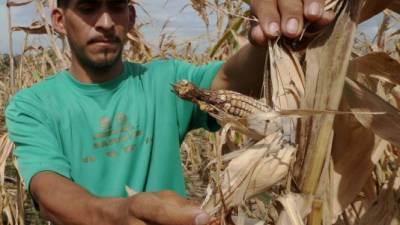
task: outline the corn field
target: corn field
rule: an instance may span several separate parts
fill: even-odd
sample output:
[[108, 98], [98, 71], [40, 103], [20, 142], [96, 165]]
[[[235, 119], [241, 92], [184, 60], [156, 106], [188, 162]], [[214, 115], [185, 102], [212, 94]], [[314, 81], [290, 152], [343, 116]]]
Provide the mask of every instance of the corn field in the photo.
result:
[[[394, 0], [387, 9], [379, 8], [379, 1], [367, 0], [326, 0], [326, 10], [332, 10], [336, 15], [335, 21], [322, 30], [316, 31], [305, 29], [301, 38], [294, 40], [282, 38], [269, 41], [264, 72], [263, 95], [256, 99], [225, 91], [213, 93], [191, 87], [197, 93], [196, 98], [188, 98], [218, 120], [222, 129], [215, 134], [199, 129], [189, 133], [181, 147], [182, 165], [184, 169], [189, 197], [198, 203], [221, 224], [250, 225], [258, 224], [285, 225], [400, 225], [400, 13], [400, 1]], [[54, 0], [6, 0], [10, 19], [14, 8], [34, 3], [41, 18], [28, 26], [14, 26], [13, 21], [9, 20], [10, 49], [9, 58], [1, 59], [0, 76], [1, 91], [0, 104], [2, 114], [9, 99], [18, 90], [28, 87], [49, 75], [66, 68], [70, 63], [70, 54], [66, 42], [51, 27], [46, 11], [54, 7]], [[250, 18], [249, 0], [191, 0], [188, 4], [196, 11], [207, 27], [216, 27], [217, 40], [200, 52], [191, 40], [179, 44], [167, 33], [161, 33], [158, 49], [151, 48], [140, 31], [147, 24], [138, 22], [128, 35], [129, 40], [123, 56], [126, 61], [146, 62], [156, 58], [179, 58], [198, 64], [214, 60], [225, 60], [248, 42], [246, 38]], [[31, 199], [24, 189], [12, 151], [15, 146], [8, 140], [3, 115], [1, 115], [0, 164], [0, 224], [46, 224], [33, 208]], [[358, 24], [380, 11], [384, 16], [372, 41], [357, 33]], [[26, 36], [22, 54], [15, 56], [13, 52], [13, 36], [14, 32], [23, 32]], [[30, 42], [29, 36], [40, 35], [48, 40], [49, 46], [41, 46]], [[183, 81], [173, 87], [178, 96], [185, 98], [183, 88], [189, 85]], [[224, 103], [218, 104], [203, 96], [211, 96]], [[210, 15], [216, 15], [215, 25], [210, 19]]]

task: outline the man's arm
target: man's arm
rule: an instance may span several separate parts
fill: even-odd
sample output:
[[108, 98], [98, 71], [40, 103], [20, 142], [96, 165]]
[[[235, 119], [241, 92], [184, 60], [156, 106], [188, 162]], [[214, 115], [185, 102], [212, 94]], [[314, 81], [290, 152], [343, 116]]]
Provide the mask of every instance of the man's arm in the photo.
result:
[[243, 47], [234, 55], [223, 65], [214, 79], [210, 88], [214, 90], [224, 89], [233, 90], [249, 95], [256, 97], [260, 97], [260, 93], [262, 85], [263, 77], [264, 65], [266, 54], [265, 48], [256, 47], [252, 44], [248, 44]]
[[359, 20], [360, 23], [371, 18], [372, 17], [381, 12], [395, 2], [394, 0], [367, 0], [362, 9], [360, 21]]
[[30, 186], [30, 190], [34, 198], [39, 205], [41, 215], [56, 224], [81, 225], [85, 224], [112, 225], [142, 225], [146, 224], [185, 225], [204, 225], [209, 222], [210, 217], [197, 207], [193, 206], [189, 201], [178, 196], [172, 192], [144, 193], [140, 193], [128, 198], [101, 198], [94, 196], [73, 182], [59, 175], [52, 172], [40, 172], [33, 177]]

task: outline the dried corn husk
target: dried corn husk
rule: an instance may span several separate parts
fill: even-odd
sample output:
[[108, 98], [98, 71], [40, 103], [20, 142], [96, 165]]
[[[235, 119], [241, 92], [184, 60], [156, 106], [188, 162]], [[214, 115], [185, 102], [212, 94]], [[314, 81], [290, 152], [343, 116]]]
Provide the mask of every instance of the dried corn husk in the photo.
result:
[[270, 42], [269, 51], [270, 71], [271, 87], [271, 96], [273, 105], [275, 110], [282, 110], [297, 109], [299, 108], [301, 99], [304, 94], [304, 84], [305, 80], [303, 72], [297, 57], [294, 56], [289, 46], [284, 45], [276, 43], [272, 44]]
[[283, 205], [283, 210], [280, 214], [277, 222], [275, 223], [278, 225], [304, 225], [303, 219], [311, 212], [311, 207], [312, 197], [307, 197], [301, 194], [291, 193], [281, 196], [277, 200]]
[[[294, 109], [299, 109], [301, 100], [304, 94], [304, 85], [305, 81], [304, 74], [297, 57], [293, 55], [292, 51], [289, 46], [282, 44], [269, 42], [268, 53], [269, 71], [266, 72], [265, 77], [268, 81], [265, 85], [265, 93], [267, 101], [271, 103], [275, 111], [280, 111]], [[282, 127], [282, 130], [287, 139], [293, 143], [295, 143], [297, 119], [289, 118], [283, 118], [279, 125]]]
[[[245, 200], [253, 196], [261, 193], [283, 179], [286, 175], [289, 169], [289, 165], [295, 151], [294, 147], [290, 145], [282, 143], [282, 136], [278, 133], [270, 135], [253, 146], [249, 147], [242, 153], [231, 161], [222, 174], [221, 181], [221, 191], [223, 198], [223, 202], [221, 201], [221, 197], [217, 196], [216, 198], [208, 197], [208, 200], [203, 203], [203, 208], [213, 215], [217, 213], [223, 207], [230, 208], [244, 203]], [[212, 195], [215, 193], [211, 193], [208, 195]]]

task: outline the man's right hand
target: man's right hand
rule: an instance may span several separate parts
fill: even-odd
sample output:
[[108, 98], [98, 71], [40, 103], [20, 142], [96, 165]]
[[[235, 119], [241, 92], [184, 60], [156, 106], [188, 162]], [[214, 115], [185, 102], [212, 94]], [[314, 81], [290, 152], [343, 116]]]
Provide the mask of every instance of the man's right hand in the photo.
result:
[[39, 205], [41, 215], [55, 224], [76, 225], [144, 225], [148, 224], [167, 225], [205, 225], [210, 222], [210, 218], [206, 213], [189, 201], [170, 191], [139, 193], [128, 198], [100, 198], [93, 195], [72, 181], [55, 173], [46, 171], [36, 174], [32, 179], [30, 186], [30, 190], [33, 197]]
[[[104, 217], [105, 215], [105, 221], [111, 219], [111, 224], [127, 225], [143, 225], [148, 224], [171, 225], [207, 225], [210, 221], [210, 216], [191, 202], [179, 196], [171, 191], [164, 191], [160, 192], [142, 192], [125, 199], [113, 199], [115, 200], [105, 199], [99, 201], [105, 206]], [[102, 224], [100, 220], [97, 224]]]

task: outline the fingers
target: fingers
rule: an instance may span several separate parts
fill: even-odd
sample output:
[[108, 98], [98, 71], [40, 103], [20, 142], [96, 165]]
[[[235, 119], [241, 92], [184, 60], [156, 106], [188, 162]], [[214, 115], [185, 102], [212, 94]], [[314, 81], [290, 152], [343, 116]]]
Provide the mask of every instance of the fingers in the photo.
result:
[[192, 202], [176, 194], [175, 192], [166, 190], [168, 191], [163, 191], [154, 193], [162, 199], [169, 202], [169, 203], [174, 204], [177, 206], [181, 207], [191, 205], [189, 206], [194, 206], [196, 205]]
[[203, 211], [199, 208], [192, 205], [182, 200], [179, 200], [170, 193], [158, 194], [160, 193], [140, 193], [132, 197], [131, 211], [134, 217], [144, 221], [148, 221], [152, 223], [158, 224], [169, 225], [207, 225], [211, 218]]
[[284, 36], [291, 38], [293, 38], [297, 37], [301, 34], [303, 26], [303, 5], [302, 1], [296, 0], [297, 1], [291, 0], [279, 0], [278, 3], [279, 10], [281, 14], [281, 30]]
[[254, 36], [259, 39], [264, 38], [270, 38], [279, 36], [280, 32], [280, 15], [278, 11], [278, 6], [276, 0], [252, 0], [252, 11], [254, 15], [258, 18], [259, 24], [254, 27]]
[[324, 5], [325, 1], [323, 0], [303, 0], [304, 2], [304, 15], [307, 20], [311, 22], [317, 21], [322, 17], [324, 10]]
[[324, 11], [324, 13], [323, 13], [321, 18], [316, 22], [319, 26], [325, 26], [332, 22], [333, 21], [335, 17], [335, 13], [332, 11]]
[[332, 22], [335, 16], [334, 12], [330, 11], [325, 11], [319, 20], [316, 21], [308, 27], [308, 31], [312, 33], [314, 32], [318, 32], [319, 31], [327, 25]]
[[323, 27], [330, 23], [333, 19], [333, 14], [324, 11], [325, 0], [251, 0], [251, 8], [252, 14], [257, 18], [258, 23], [253, 21], [251, 24], [251, 29], [249, 33], [249, 39], [254, 44], [263, 46], [266, 45], [268, 39], [272, 39], [282, 35], [289, 38], [296, 38], [300, 36], [303, 30], [305, 21], [310, 22], [317, 27]]
[[127, 220], [124, 224], [131, 225], [151, 225], [151, 223], [147, 223], [143, 221], [136, 218], [135, 218], [131, 217], [133, 218], [128, 218], [128, 222]]
[[263, 30], [262, 30], [260, 25], [256, 24], [252, 24], [251, 26], [252, 26], [250, 31], [249, 34], [249, 39], [250, 43], [251, 43], [256, 46], [262, 46], [266, 45], [268, 39], [266, 35], [265, 35]]

